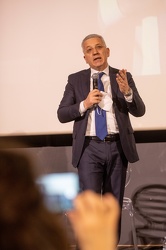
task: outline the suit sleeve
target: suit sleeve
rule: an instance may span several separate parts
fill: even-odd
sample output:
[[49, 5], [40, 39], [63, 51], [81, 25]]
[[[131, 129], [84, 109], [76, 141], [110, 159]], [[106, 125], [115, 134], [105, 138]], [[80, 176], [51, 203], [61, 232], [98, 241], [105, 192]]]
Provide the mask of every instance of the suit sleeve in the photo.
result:
[[66, 123], [80, 118], [81, 116], [80, 112], [79, 111], [80, 102], [76, 101], [75, 89], [74, 84], [73, 85], [70, 81], [70, 76], [68, 79], [68, 82], [65, 88], [65, 89], [62, 100], [61, 101], [59, 107], [57, 111], [58, 118], [61, 123]]
[[131, 114], [136, 117], [140, 117], [144, 115], [145, 113], [145, 105], [142, 99], [139, 94], [133, 79], [130, 73], [127, 73], [128, 83], [133, 92], [133, 98], [132, 102], [125, 102], [127, 103], [128, 111]]

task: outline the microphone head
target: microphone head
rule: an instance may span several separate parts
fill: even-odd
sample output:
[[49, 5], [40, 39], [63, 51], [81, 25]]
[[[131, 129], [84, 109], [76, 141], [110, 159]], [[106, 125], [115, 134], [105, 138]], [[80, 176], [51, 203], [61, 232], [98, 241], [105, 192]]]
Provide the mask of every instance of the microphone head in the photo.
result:
[[92, 76], [93, 81], [94, 80], [98, 80], [99, 73], [94, 73]]
[[93, 89], [98, 89], [98, 78], [99, 74], [98, 73], [94, 73], [92, 76], [93, 82]]
[[98, 79], [99, 73], [95, 73], [92, 75], [93, 83], [93, 89], [98, 89]]

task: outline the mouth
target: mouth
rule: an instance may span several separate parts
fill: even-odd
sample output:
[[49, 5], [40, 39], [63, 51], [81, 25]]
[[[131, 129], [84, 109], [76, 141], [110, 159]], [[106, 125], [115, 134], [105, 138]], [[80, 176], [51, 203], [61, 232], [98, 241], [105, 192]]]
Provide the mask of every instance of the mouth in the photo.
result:
[[92, 60], [95, 61], [101, 60], [101, 57], [96, 57]]

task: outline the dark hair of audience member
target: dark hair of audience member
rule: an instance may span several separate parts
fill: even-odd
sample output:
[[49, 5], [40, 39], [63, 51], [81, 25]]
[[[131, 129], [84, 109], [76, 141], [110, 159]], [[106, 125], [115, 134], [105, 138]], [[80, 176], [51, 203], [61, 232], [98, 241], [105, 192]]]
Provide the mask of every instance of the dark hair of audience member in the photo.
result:
[[10, 150], [6, 150], [0, 149], [0, 249], [3, 250], [64, 250], [68, 249], [68, 241], [64, 229], [59, 220], [58, 215], [52, 213], [47, 210], [44, 204], [42, 194], [41, 194], [35, 181], [31, 159], [23, 154], [13, 152]]

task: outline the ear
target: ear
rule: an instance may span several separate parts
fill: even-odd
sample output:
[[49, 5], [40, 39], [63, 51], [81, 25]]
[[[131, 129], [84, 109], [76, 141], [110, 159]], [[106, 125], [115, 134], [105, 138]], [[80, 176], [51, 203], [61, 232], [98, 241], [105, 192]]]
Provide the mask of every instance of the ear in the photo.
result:
[[84, 54], [84, 59], [87, 64], [88, 64], [87, 60], [86, 59], [85, 55]]
[[107, 57], [111, 56], [110, 55], [110, 50], [111, 49], [107, 48]]

